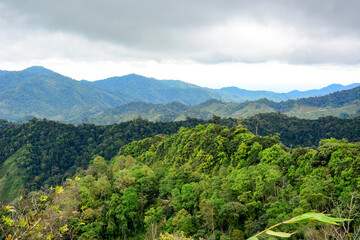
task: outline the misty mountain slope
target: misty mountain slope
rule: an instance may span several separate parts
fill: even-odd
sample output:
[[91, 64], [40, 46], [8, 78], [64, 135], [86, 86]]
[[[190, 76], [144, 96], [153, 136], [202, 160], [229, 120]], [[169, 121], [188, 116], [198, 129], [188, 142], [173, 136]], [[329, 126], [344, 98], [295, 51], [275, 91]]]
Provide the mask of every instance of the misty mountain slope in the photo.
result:
[[119, 94], [127, 94], [132, 96], [138, 100], [153, 103], [167, 103], [175, 101], [193, 105], [207, 100], [211, 98], [215, 98], [222, 99], [223, 97], [219, 94], [209, 89], [200, 87], [195, 85], [176, 80], [157, 80], [153, 78], [149, 78], [134, 74], [130, 74], [122, 77], [114, 77], [87, 83], [104, 89], [113, 91]]
[[154, 103], [167, 103], [175, 101], [191, 105], [198, 104], [212, 98], [221, 100], [227, 102], [234, 102], [239, 103], [250, 100], [256, 100], [264, 98], [277, 102], [306, 97], [322, 96], [333, 92], [350, 89], [360, 85], [360, 84], [352, 84], [345, 86], [338, 84], [333, 84], [324, 88], [305, 91], [297, 91], [297, 90], [287, 93], [280, 93], [269, 91], [255, 91], [242, 89], [235, 87], [226, 87], [219, 89], [213, 89], [202, 87], [177, 80], [159, 80], [134, 74], [130, 74], [122, 77], [114, 77], [89, 83], [98, 87], [120, 94], [124, 93], [132, 96], [138, 101], [142, 101]]
[[127, 104], [126, 104], [100, 112], [100, 113], [93, 115], [81, 120], [80, 122], [89, 122], [99, 124], [107, 124], [116, 123], [124, 121], [129, 121], [139, 117], [147, 119], [153, 121], [172, 121], [179, 118], [183, 112], [186, 112], [191, 106], [176, 102], [165, 104], [157, 104], [141, 102], [132, 102]]
[[360, 111], [360, 86], [352, 89], [338, 92], [319, 97], [305, 98], [280, 102], [276, 102], [265, 99], [261, 99], [254, 101], [249, 101], [241, 103], [226, 103], [215, 99], [211, 99], [199, 104], [192, 106], [180, 105], [183, 107], [175, 107], [175, 103], [163, 105], [159, 104], [147, 104], [139, 102], [126, 104], [115, 108], [104, 111], [95, 115], [90, 116], [82, 121], [100, 124], [106, 124], [124, 121], [140, 116], [153, 121], [173, 121], [186, 119], [186, 117], [206, 119], [210, 119], [214, 114], [224, 118], [232, 117], [236, 118], [240, 117], [244, 118], [253, 116], [260, 113], [279, 112], [283, 113], [289, 116], [293, 116], [306, 119], [316, 119], [321, 117], [332, 116], [344, 118], [348, 118], [354, 116], [359, 115]]
[[287, 93], [287, 95], [288, 95], [295, 99], [298, 98], [302, 98], [318, 96], [322, 96], [338, 91], [347, 90], [360, 86], [360, 84], [358, 83], [352, 83], [354, 84], [346, 85], [336, 84], [332, 84], [326, 87], [319, 89], [310, 90], [306, 91], [301, 91], [295, 90]]
[[[278, 111], [286, 112], [290, 115], [308, 118], [313, 118], [329, 114], [346, 117], [354, 115], [357, 111], [357, 105], [344, 107], [344, 101], [348, 101], [350, 96], [355, 101], [359, 95], [344, 94], [333, 99], [320, 100], [316, 98], [293, 100], [282, 102], [277, 102], [305, 94], [312, 96], [339, 89], [357, 86], [357, 84], [345, 86], [334, 84], [322, 89], [306, 91], [305, 92], [295, 91], [288, 93], [278, 93], [267, 91], [250, 91], [233, 87], [218, 89], [205, 88], [177, 80], [159, 80], [134, 74], [91, 82], [87, 81], [77, 81], [42, 67], [34, 66], [21, 71], [0, 71], [0, 118], [14, 121], [31, 116], [69, 122], [78, 122], [82, 119], [94, 119], [98, 116], [107, 118], [109, 122], [128, 120], [138, 115], [157, 121], [163, 121], [175, 119], [179, 120], [188, 117], [195, 117], [208, 118], [215, 114], [222, 116], [251, 116], [258, 113]], [[158, 106], [139, 106], [139, 110], [130, 111], [121, 107], [116, 110], [103, 111], [133, 101], [163, 104], [179, 102], [193, 107], [186, 109], [173, 109], [169, 106], [165, 108]], [[218, 102], [207, 102], [207, 106], [197, 105], [210, 99], [215, 99], [228, 103], [224, 106]], [[129, 116], [115, 117], [112, 121], [110, 116], [113, 111], [113, 116], [127, 113]], [[255, 98], [256, 102], [246, 102]], [[145, 110], [145, 108], [155, 108], [155, 110]], [[237, 104], [228, 102], [236, 102], [245, 104]]]
[[118, 105], [126, 101], [105, 91], [90, 85], [86, 83], [82, 83], [40, 67], [33, 67], [19, 72], [10, 72], [0, 75], [0, 117], [11, 120], [29, 115], [60, 120], [65, 120], [70, 119], [78, 115], [87, 112], [95, 112]]
[[270, 91], [254, 91], [242, 89], [235, 87], [227, 87], [217, 90], [225, 94], [227, 94], [229, 101], [234, 102], [242, 102], [248, 100], [256, 100], [260, 98], [266, 98], [270, 100], [277, 101], [284, 101], [292, 98], [293, 97], [289, 94], [285, 93], [278, 93]]

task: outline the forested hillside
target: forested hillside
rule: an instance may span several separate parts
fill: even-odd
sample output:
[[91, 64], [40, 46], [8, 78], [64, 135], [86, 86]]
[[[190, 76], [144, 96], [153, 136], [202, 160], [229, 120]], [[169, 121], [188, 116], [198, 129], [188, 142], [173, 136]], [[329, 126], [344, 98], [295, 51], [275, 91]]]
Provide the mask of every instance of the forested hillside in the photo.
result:
[[[234, 127], [241, 123], [253, 133], [262, 136], [276, 136], [285, 146], [293, 148], [306, 146], [316, 148], [320, 140], [326, 138], [347, 139], [352, 142], [360, 141], [360, 118], [343, 119], [332, 117], [321, 118], [317, 120], [308, 120], [291, 117], [278, 113], [267, 113], [244, 119], [221, 118], [214, 115], [211, 120], [207, 121], [188, 118], [186, 121], [166, 122], [152, 122], [138, 118], [131, 121], [105, 126], [99, 126], [91, 124], [82, 124], [78, 126], [50, 121], [33, 119], [24, 124], [16, 124], [5, 121], [0, 121], [0, 146], [2, 150], [0, 154], [0, 196], [2, 200], [10, 201], [18, 195], [23, 188], [37, 189], [46, 184], [60, 183], [65, 177], [69, 177], [88, 165], [89, 161], [97, 154], [109, 159], [116, 155], [120, 148], [131, 141], [138, 140], [158, 134], [173, 134], [182, 126], [193, 127], [197, 125], [212, 122], [230, 127]], [[36, 176], [38, 181], [33, 181]]]
[[[12, 121], [22, 121], [29, 116], [73, 123], [90, 122], [100, 124], [110, 124], [133, 119], [134, 114], [153, 121], [166, 120], [183, 120], [187, 117], [209, 119], [214, 114], [224, 117], [248, 117], [259, 113], [280, 111], [289, 115], [304, 118], [316, 118], [331, 115], [345, 118], [359, 114], [359, 91], [354, 90], [357, 84], [353, 84], [346, 86], [334, 85], [321, 89], [301, 92], [295, 91], [288, 93], [279, 93], [267, 91], [252, 91], [231, 87], [219, 89], [213, 89], [202, 87], [176, 80], [159, 80], [134, 74], [91, 82], [87, 81], [77, 81], [42, 67], [34, 66], [21, 71], [1, 71], [0, 78], [0, 118]], [[142, 101], [152, 105], [142, 106], [136, 111], [128, 112], [129, 106], [120, 106], [134, 101]], [[158, 104], [168, 104], [177, 101], [176, 105], [182, 104], [187, 107], [178, 108], [173, 104], [165, 113], [161, 111]], [[210, 99], [218, 99], [218, 103], [211, 101], [213, 105], [204, 108], [202, 103]], [[322, 98], [314, 97], [336, 92], [342, 90], [346, 90]], [[284, 101], [306, 96], [313, 98], [290, 101]]]
[[[226, 100], [226, 93], [220, 93], [218, 90], [201, 87], [181, 81], [167, 80], [161, 81], [153, 78], [149, 78], [135, 74], [131, 74], [120, 77], [114, 77], [87, 83], [105, 90], [115, 92], [119, 97], [123, 94], [131, 96], [137, 100], [152, 103], [160, 103], [164, 104], [175, 101], [187, 104], [197, 104], [212, 98]], [[243, 97], [241, 101], [246, 100]]]
[[32, 119], [28, 122], [23, 124], [12, 124], [5, 121], [0, 121], [0, 201], [9, 201], [18, 196], [23, 188], [37, 189], [47, 184], [51, 185], [60, 183], [65, 179], [72, 176], [78, 171], [87, 167], [91, 159], [96, 155], [100, 155], [110, 159], [117, 154], [120, 148], [131, 141], [138, 140], [158, 134], [171, 134], [177, 132], [181, 126], [193, 127], [201, 123], [205, 123], [203, 120], [191, 119], [184, 121], [166, 123], [162, 122], [155, 123], [140, 119], [136, 119], [132, 121], [106, 126], [97, 126], [90, 124], [84, 124], [77, 126], [45, 120]]
[[87, 115], [98, 111], [125, 103], [133, 99], [125, 95], [119, 97], [90, 85], [69, 78], [41, 67], [32, 67], [21, 71], [9, 71], [3, 72], [0, 76], [0, 118], [14, 121], [25, 116], [30, 115], [42, 118], [50, 118], [54, 120], [68, 120]]
[[299, 146], [304, 147], [316, 147], [321, 139], [332, 138], [341, 139], [345, 138], [351, 142], [360, 142], [360, 117], [344, 119], [330, 116], [320, 118], [315, 120], [301, 119], [294, 117], [289, 117], [284, 114], [278, 113], [263, 113], [242, 120], [242, 124], [248, 129], [255, 134], [258, 134], [262, 136], [274, 136], [278, 134], [282, 143], [283, 143], [288, 147], [295, 148]]
[[183, 120], [187, 117], [206, 119], [210, 119], [213, 115], [217, 115], [223, 118], [231, 117], [236, 118], [240, 117], [244, 118], [253, 116], [260, 113], [279, 112], [283, 113], [287, 115], [305, 119], [317, 119], [321, 117], [333, 116], [343, 118], [347, 118], [356, 116], [360, 114], [360, 87], [342, 91], [319, 97], [303, 98], [295, 100], [291, 100], [280, 102], [276, 102], [265, 99], [261, 99], [254, 101], [249, 101], [241, 103], [228, 103], [215, 99], [211, 99], [197, 105], [191, 106], [179, 103], [158, 104], [139, 102], [132, 102], [113, 108], [108, 109], [95, 114], [90, 114], [79, 122], [85, 122], [99, 124], [110, 124], [128, 120], [133, 117], [138, 116], [154, 121], [174, 121]]
[[196, 239], [245, 239], [269, 226], [306, 212], [326, 212], [336, 217], [355, 218], [348, 224], [347, 232], [341, 227], [335, 228], [315, 223], [306, 224], [302, 226], [284, 225], [277, 231], [297, 232], [289, 239], [322, 239], [326, 236], [338, 239], [350, 234], [354, 240], [360, 237], [359, 220], [356, 216], [360, 213], [360, 191], [360, 145], [342, 140], [329, 139], [321, 141], [318, 149], [300, 148], [290, 150], [273, 138], [256, 136], [240, 126], [230, 129], [226, 127], [207, 123], [191, 129], [182, 127], [179, 132], [168, 137], [161, 135], [128, 144], [125, 148], [121, 148], [119, 154], [111, 159], [96, 157], [88, 169], [77, 173], [74, 188], [68, 187], [54, 200], [63, 217], [51, 222], [45, 219], [40, 223], [49, 227], [34, 231], [49, 235], [49, 229], [55, 229], [66, 224], [66, 231], [62, 231], [56, 237], [84, 239], [94, 238], [99, 239], [155, 239], [160, 232], [174, 233], [179, 232]]

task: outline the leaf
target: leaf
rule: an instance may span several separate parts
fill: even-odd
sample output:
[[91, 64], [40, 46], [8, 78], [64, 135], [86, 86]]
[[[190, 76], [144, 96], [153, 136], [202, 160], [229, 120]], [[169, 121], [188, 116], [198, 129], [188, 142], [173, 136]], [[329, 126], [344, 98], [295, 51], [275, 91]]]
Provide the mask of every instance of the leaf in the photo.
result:
[[75, 181], [79, 181], [80, 179], [77, 175], [75, 178]]
[[56, 205], [52, 206], [52, 209], [57, 210], [59, 209], [59, 205]]
[[256, 237], [251, 237], [246, 240], [258, 240], [258, 238]]
[[15, 212], [16, 210], [15, 211], [14, 207], [6, 205], [3, 206], [5, 212], [8, 212], [6, 211], [11, 212]]
[[38, 199], [41, 201], [42, 201], [42, 202], [47, 200], [47, 196], [41, 195], [42, 196]]
[[303, 223], [313, 221], [317, 221], [330, 224], [338, 225], [338, 222], [350, 221], [351, 219], [336, 218], [328, 217], [327, 215], [320, 213], [306, 213], [301, 215], [286, 221], [283, 223]]
[[64, 226], [60, 228], [60, 232], [63, 233], [64, 233], [69, 230], [67, 226], [67, 224], [64, 225]]
[[12, 220], [10, 217], [7, 217], [3, 215], [2, 218], [3, 222], [7, 225], [9, 226], [13, 226], [14, 224], [13, 218]]
[[267, 230], [269, 231], [266, 231], [266, 234], [273, 236], [281, 237], [286, 238], [288, 238], [292, 236], [295, 232], [293, 233], [277, 232], [271, 230]]
[[10, 233], [7, 238], [7, 240], [11, 240], [12, 236]]
[[47, 240], [50, 240], [54, 238], [56, 236], [53, 234], [49, 234], [51, 235], [47, 236]]
[[64, 191], [62, 187], [56, 186], [55, 191], [56, 194], [60, 194], [64, 192], [62, 191]]
[[20, 221], [19, 225], [22, 227], [25, 227], [26, 225], [25, 219], [23, 217]]

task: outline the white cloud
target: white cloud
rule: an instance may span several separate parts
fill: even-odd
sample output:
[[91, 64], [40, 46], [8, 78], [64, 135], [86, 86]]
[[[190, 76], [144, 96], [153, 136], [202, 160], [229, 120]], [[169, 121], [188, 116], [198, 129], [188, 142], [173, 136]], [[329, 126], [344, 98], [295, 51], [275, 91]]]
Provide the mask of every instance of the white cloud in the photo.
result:
[[95, 80], [116, 75], [135, 73], [162, 79], [178, 79], [205, 86], [216, 88], [233, 85], [241, 88], [286, 91], [297, 89], [319, 88], [335, 82], [346, 84], [359, 81], [360, 73], [358, 69], [360, 61], [360, 32], [357, 24], [360, 19], [360, 2], [349, 1], [348, 6], [339, 0], [317, 1], [304, 0], [300, 3], [293, 1], [258, 1], [250, 3], [246, 1], [194, 1], [186, 0], [177, 2], [161, 0], [151, 2], [137, 1], [119, 1], [111, 0], [105, 3], [93, 0], [65, 1], [56, 2], [41, 0], [27, 2], [16, 0], [0, 0], [0, 69], [20, 69], [35, 65], [41, 65], [77, 79]]
[[61, 74], [80, 80], [84, 79], [89, 80], [99, 80], [114, 76], [120, 76], [132, 73], [138, 74], [159, 79], [167, 79], [180, 80], [206, 87], [215, 88], [219, 88], [229, 86], [234, 86], [245, 89], [254, 90], [269, 90], [277, 92], [288, 92], [294, 90], [306, 90], [325, 87], [333, 83], [339, 83], [345, 85], [360, 81], [360, 65], [349, 66], [319, 65], [293, 65], [275, 62], [259, 63], [236, 63], [204, 64], [191, 61], [106, 61], [75, 61], [64, 59], [55, 59], [19, 62], [15, 64], [11, 62], [5, 62], [1, 65], [4, 69], [15, 70], [21, 70], [32, 65], [41, 65]]

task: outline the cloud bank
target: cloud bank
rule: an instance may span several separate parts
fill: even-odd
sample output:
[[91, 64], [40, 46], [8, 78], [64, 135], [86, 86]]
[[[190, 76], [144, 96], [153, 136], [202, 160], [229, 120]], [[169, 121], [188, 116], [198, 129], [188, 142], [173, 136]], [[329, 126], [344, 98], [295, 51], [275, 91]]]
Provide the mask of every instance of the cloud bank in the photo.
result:
[[[141, 70], [155, 65], [158, 72], [161, 64], [166, 66], [179, 64], [180, 68], [170, 67], [176, 72], [189, 71], [188, 75], [194, 75], [192, 79], [200, 76], [202, 71], [211, 67], [221, 72], [230, 68], [235, 69], [234, 65], [249, 66], [274, 66], [274, 62], [283, 67], [288, 66], [284, 71], [290, 72], [297, 65], [301, 70], [303, 66], [318, 66], [322, 69], [327, 66], [335, 66], [334, 70], [342, 67], [341, 74], [350, 68], [357, 68], [360, 62], [360, 1], [352, 0], [343, 1], [339, 0], [260, 0], [256, 1], [234, 0], [200, 0], [196, 1], [184, 0], [180, 1], [158, 0], [147, 1], [133, 0], [109, 0], [105, 1], [93, 0], [60, 1], [38, 0], [0, 0], [0, 63], [5, 66], [23, 65], [33, 63], [46, 63], [51, 66], [67, 65], [63, 70], [70, 73], [69, 65], [80, 67], [101, 65], [110, 62], [112, 69], [106, 68], [109, 73], [116, 69]], [[232, 69], [234, 86], [237, 79], [243, 79], [244, 75]], [[175, 76], [170, 74], [166, 75], [160, 72], [157, 76], [165, 76], [179, 79], [183, 74]], [[151, 76], [157, 77], [155, 73], [147, 70]], [[284, 81], [291, 75], [287, 75], [280, 81]], [[355, 75], [349, 79], [357, 79]], [[208, 81], [216, 81], [210, 77]], [[251, 80], [251, 74], [246, 76]], [[329, 80], [336, 81], [330, 76]], [[321, 79], [326, 79], [326, 74]]]
[[[72, 45], [62, 38], [66, 34], [75, 49], [80, 49], [76, 44], [83, 45], [85, 39], [96, 44], [87, 47], [91, 56], [91, 49], [99, 48], [111, 52], [120, 57], [126, 57], [164, 59], [190, 59], [201, 62], [260, 62], [277, 60], [285, 62], [302, 64], [323, 63], [332, 63], [351, 64], [358, 63], [360, 59], [360, 2], [335, 0], [317, 1], [271, 1], [267, 0], [253, 1], [230, 0], [226, 1], [205, 0], [193, 1], [187, 0], [179, 1], [157, 0], [150, 1], [128, 0], [109, 0], [105, 2], [96, 0], [59, 1], [37, 0], [30, 1], [14, 0], [2, 0], [2, 7], [12, 14], [11, 21], [23, 17], [17, 24], [22, 26], [27, 41], [42, 41], [35, 36], [39, 30], [52, 34], [54, 39], [48, 36], [50, 42], [64, 46], [65, 50]], [[112, 46], [104, 49], [103, 43]], [[66, 54], [71, 55], [74, 51], [69, 50]], [[4, 14], [2, 20], [10, 17]], [[77, 55], [87, 55], [81, 52]]]

